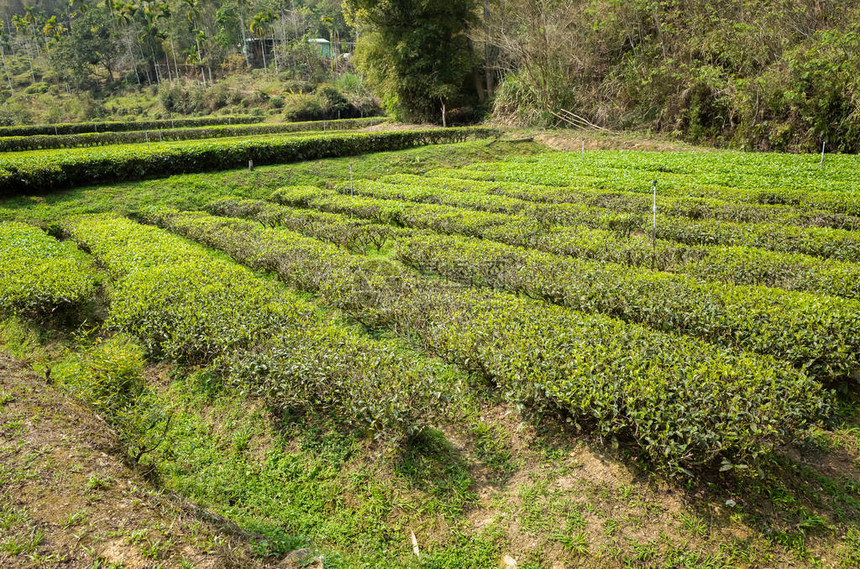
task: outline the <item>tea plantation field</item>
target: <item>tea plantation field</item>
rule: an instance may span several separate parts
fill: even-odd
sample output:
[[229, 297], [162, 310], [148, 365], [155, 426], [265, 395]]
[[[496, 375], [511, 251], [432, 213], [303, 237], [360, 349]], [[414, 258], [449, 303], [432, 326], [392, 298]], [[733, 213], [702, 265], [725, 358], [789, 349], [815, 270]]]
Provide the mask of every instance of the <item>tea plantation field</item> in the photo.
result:
[[[324, 567], [774, 567], [857, 567], [860, 557], [860, 158], [838, 156], [775, 155], [722, 152], [550, 152], [538, 144], [477, 141], [327, 160], [338, 148], [328, 144], [315, 161], [77, 189], [0, 200], [0, 305], [4, 343], [85, 402], [118, 432], [126, 460], [162, 486], [212, 510], [246, 532], [260, 560], [274, 563], [290, 551], [307, 547]], [[34, 158], [26, 170], [41, 194], [77, 179], [59, 166], [44, 169]], [[342, 135], [347, 154], [391, 147], [370, 135]], [[99, 172], [89, 182], [124, 180], [100, 160], [75, 172]], [[202, 148], [210, 170], [224, 141]], [[146, 155], [146, 169], [157, 168], [161, 157]], [[16, 484], [7, 476], [0, 481], [7, 496]], [[14, 194], [12, 168], [5, 193]]]

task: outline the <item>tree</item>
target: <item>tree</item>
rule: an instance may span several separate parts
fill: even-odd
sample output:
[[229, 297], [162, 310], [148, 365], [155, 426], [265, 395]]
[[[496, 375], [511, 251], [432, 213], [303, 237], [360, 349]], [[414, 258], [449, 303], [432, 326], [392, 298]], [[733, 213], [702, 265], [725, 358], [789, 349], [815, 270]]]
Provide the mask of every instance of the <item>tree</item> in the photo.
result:
[[261, 49], [264, 65], [264, 69], [268, 67], [266, 59], [266, 39], [269, 34], [270, 36], [271, 24], [279, 17], [271, 11], [267, 10], [259, 13], [255, 15], [250, 25], [250, 31], [261, 41]]
[[55, 68], [68, 75], [76, 87], [86, 89], [94, 86], [93, 84], [98, 78], [94, 73], [94, 69], [101, 65], [107, 72], [109, 81], [113, 81], [115, 61], [117, 56], [117, 49], [111, 29], [111, 15], [107, 10], [94, 8], [89, 10], [78, 18], [70, 33], [61, 37], [51, 55]]
[[6, 40], [5, 27], [5, 23], [0, 19], [0, 58], [2, 58], [2, 62], [10, 91], [10, 92], [14, 93], [14, 90], [10, 74], [7, 66], [5, 53], [4, 44]]
[[389, 109], [402, 119], [416, 121], [440, 121], [446, 123], [446, 109], [450, 101], [457, 101], [467, 96], [465, 87], [472, 71], [472, 56], [466, 33], [475, 13], [475, 0], [393, 0], [382, 2], [371, 0], [345, 0], [345, 9], [353, 21], [364, 30], [356, 48], [355, 62], [377, 88]]

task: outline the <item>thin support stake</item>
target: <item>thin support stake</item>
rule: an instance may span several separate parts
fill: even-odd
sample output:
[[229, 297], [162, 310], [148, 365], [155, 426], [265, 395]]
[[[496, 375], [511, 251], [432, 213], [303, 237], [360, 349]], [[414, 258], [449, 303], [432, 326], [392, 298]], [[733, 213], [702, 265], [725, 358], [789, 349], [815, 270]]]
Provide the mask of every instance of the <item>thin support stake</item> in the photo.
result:
[[826, 139], [822, 141], [822, 147], [820, 164], [819, 169], [823, 169], [825, 151], [826, 141]]
[[581, 141], [581, 152], [583, 158], [584, 156], [584, 138], [582, 138]]

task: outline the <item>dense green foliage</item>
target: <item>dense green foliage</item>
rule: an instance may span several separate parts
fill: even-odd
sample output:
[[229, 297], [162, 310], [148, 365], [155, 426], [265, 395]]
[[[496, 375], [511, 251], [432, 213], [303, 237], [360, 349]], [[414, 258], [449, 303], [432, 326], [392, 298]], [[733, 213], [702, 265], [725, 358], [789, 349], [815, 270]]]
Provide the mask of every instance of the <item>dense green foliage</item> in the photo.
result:
[[[647, 215], [652, 212], [652, 197], [643, 193], [608, 188], [602, 189], [578, 186], [547, 186], [515, 182], [496, 182], [443, 176], [443, 172], [435, 172], [432, 179], [415, 175], [399, 174], [386, 176], [378, 180], [385, 183], [423, 185], [439, 188], [509, 197], [546, 204], [579, 203], [594, 208], [605, 208], [625, 213]], [[801, 227], [825, 227], [855, 231], [860, 230], [860, 217], [822, 210], [806, 209], [780, 204], [739, 203], [721, 199], [702, 197], [674, 197], [662, 195], [662, 189], [659, 198], [659, 214], [698, 220], [714, 220], [747, 223], [758, 223], [762, 222]]]
[[533, 407], [559, 410], [581, 424], [593, 424], [602, 434], [632, 436], [654, 462], [674, 469], [710, 464], [719, 457], [740, 461], [753, 459], [793, 430], [826, 409], [827, 404], [817, 383], [773, 359], [727, 351], [690, 338], [665, 334], [598, 315], [590, 315], [505, 294], [471, 290], [428, 280], [374, 258], [354, 255], [339, 248], [286, 230], [263, 229], [255, 223], [194, 213], [153, 212], [150, 220], [222, 251], [256, 268], [273, 271], [292, 285], [315, 293], [371, 328], [382, 326], [407, 336], [415, 334], [425, 349], [493, 381], [511, 401]]
[[[656, 216], [656, 235], [658, 239], [693, 245], [731, 245], [794, 253], [855, 262], [860, 260], [860, 238], [857, 233], [838, 229], [813, 227], [805, 228], [769, 223], [748, 224], [718, 220], [695, 220], [674, 216], [661, 215]], [[635, 231], [641, 232], [648, 231], [650, 222], [644, 215], [634, 216], [624, 213], [617, 213], [611, 209], [576, 203], [536, 203], [515, 198], [483, 195], [480, 187], [464, 192], [439, 187], [433, 184], [392, 185], [373, 181], [339, 186], [338, 191], [388, 199], [412, 201], [423, 203], [437, 203], [480, 210], [525, 215], [547, 225], [583, 226], [614, 231], [627, 235]]]
[[145, 360], [142, 348], [131, 338], [121, 335], [116, 335], [105, 339], [97, 338], [92, 346], [87, 346], [72, 369], [65, 372], [65, 385], [78, 397], [85, 402], [105, 421], [109, 424], [118, 436], [123, 455], [134, 465], [139, 464], [144, 456], [154, 451], [165, 442], [172, 418], [166, 407], [159, 399], [156, 389], [144, 381]]
[[709, 198], [749, 204], [792, 206], [801, 212], [812, 209], [851, 215], [860, 215], [860, 198], [854, 192], [860, 183], [860, 157], [847, 155], [827, 156], [822, 168], [818, 156], [727, 152], [708, 153], [688, 152], [642, 152], [602, 151], [583, 153], [550, 153], [540, 156], [507, 160], [503, 162], [479, 164], [455, 170], [441, 170], [433, 174], [481, 180], [502, 181], [551, 186], [622, 191], [651, 194], [653, 180], [658, 182], [658, 208], [663, 197]]
[[93, 298], [95, 292], [94, 271], [87, 261], [72, 244], [59, 242], [37, 227], [17, 222], [1, 221], [0, 226], [0, 312], [12, 312], [32, 316], [46, 316], [55, 311], [79, 309]]
[[[73, 123], [17, 126], [0, 126], [0, 137], [20, 137], [70, 135], [91, 133], [121, 132], [208, 126], [227, 125], [241, 125], [261, 122], [263, 117], [247, 116], [222, 116], [220, 117], [183, 118], [163, 120]], [[3, 148], [5, 152], [11, 149]]]
[[458, 376], [442, 366], [409, 354], [394, 342], [370, 340], [322, 315], [314, 306], [243, 267], [217, 259], [199, 247], [157, 229], [110, 216], [86, 216], [66, 219], [60, 226], [91, 252], [114, 279], [107, 327], [135, 336], [150, 355], [193, 363], [217, 362], [226, 377], [241, 389], [264, 396], [273, 406], [296, 409], [328, 409], [340, 414], [343, 421], [376, 434], [414, 434], [444, 412], [444, 402], [456, 396]]
[[275, 201], [288, 205], [308, 205], [324, 211], [347, 214], [384, 223], [494, 240], [507, 244], [532, 248], [551, 253], [584, 259], [655, 268], [659, 270], [683, 273], [708, 280], [768, 286], [854, 298], [860, 298], [857, 278], [860, 268], [857, 264], [817, 258], [799, 254], [776, 253], [754, 248], [726, 246], [691, 246], [658, 239], [654, 248], [649, 239], [641, 234], [628, 235], [611, 229], [596, 229], [583, 226], [548, 226], [531, 217], [473, 210], [444, 205], [416, 203], [340, 194], [332, 190], [313, 190], [285, 188], [272, 195]]
[[857, 333], [860, 306], [859, 302], [761, 287], [741, 287], [716, 283], [704, 283], [686, 276], [575, 259], [487, 241], [448, 236], [368, 224], [357, 225], [353, 218], [269, 204], [253, 200], [227, 199], [213, 203], [209, 209], [216, 213], [253, 219], [268, 225], [280, 225], [317, 238], [337, 243], [353, 250], [366, 251], [371, 235], [377, 248], [380, 238], [394, 238], [396, 257], [411, 267], [469, 285], [483, 285], [539, 298], [587, 312], [599, 312], [668, 332], [680, 332], [716, 343], [771, 355], [789, 362], [822, 381], [834, 383], [848, 381], [851, 374], [860, 368], [860, 337]]
[[[487, 63], [504, 71], [504, 81], [495, 100], [496, 117], [518, 123], [584, 125], [586, 120], [609, 128], [646, 128], [700, 141], [712, 141], [751, 149], [820, 151], [823, 140], [830, 149], [846, 152], [860, 151], [860, 34], [858, 6], [853, 2], [824, 2], [813, 0], [751, 2], [747, 0], [665, 0], [654, 2], [619, 2], [612, 0], [577, 0], [569, 3], [538, 0], [492, 0], [479, 39], [497, 50]], [[577, 116], [565, 115], [564, 108]]]
[[347, 119], [331, 121], [315, 121], [258, 125], [226, 126], [217, 126], [205, 128], [167, 129], [85, 134], [51, 135], [36, 135], [0, 138], [0, 152], [8, 152], [84, 146], [95, 146], [133, 143], [192, 140], [273, 134], [292, 132], [342, 130], [362, 128], [387, 121], [383, 116], [365, 119]]
[[324, 38], [332, 43], [327, 57], [337, 57], [345, 47], [340, 42], [351, 40], [351, 29], [345, 22], [337, 0], [308, 0], [286, 4], [261, 1], [149, 0], [138, 3], [106, 2], [75, 2], [40, 2], [34, 6], [12, 2], [0, 7], [0, 17], [3, 21], [5, 87], [12, 91], [29, 86], [39, 88], [39, 77], [65, 87], [94, 91], [102, 86], [122, 82], [139, 86], [188, 79], [199, 79], [205, 84], [214, 80], [213, 69], [222, 77], [226, 71], [242, 66], [272, 67], [277, 74], [282, 70], [294, 72], [305, 55], [319, 60], [324, 55], [307, 44], [307, 38]]
[[473, 58], [472, 45], [465, 33], [474, 17], [475, 0], [424, 0], [417, 2], [406, 0], [379, 2], [368, 0], [346, 0], [345, 8], [365, 31], [360, 37], [356, 53], [358, 67], [365, 72], [376, 86], [388, 109], [401, 119], [416, 122], [431, 121], [444, 124], [448, 122], [447, 109], [464, 101], [464, 88], [473, 70]]
[[473, 127], [472, 128], [416, 130], [308, 136], [294, 136], [215, 140], [192, 143], [162, 143], [94, 148], [76, 148], [59, 151], [35, 151], [0, 158], [0, 195], [15, 195], [41, 193], [68, 187], [167, 176], [180, 173], [247, 167], [250, 159], [258, 165], [310, 160], [408, 148], [420, 145], [462, 141], [470, 137], [487, 137], [498, 133], [493, 129]]

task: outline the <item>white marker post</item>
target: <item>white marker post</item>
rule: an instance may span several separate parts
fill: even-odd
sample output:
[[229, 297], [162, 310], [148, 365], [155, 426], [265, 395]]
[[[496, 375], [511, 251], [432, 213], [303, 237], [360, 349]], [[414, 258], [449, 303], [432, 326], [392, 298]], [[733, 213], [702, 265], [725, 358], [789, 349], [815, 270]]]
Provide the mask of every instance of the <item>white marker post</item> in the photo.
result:
[[826, 139], [822, 141], [822, 145], [821, 158], [819, 168], [823, 170], [824, 157], [825, 153]]

